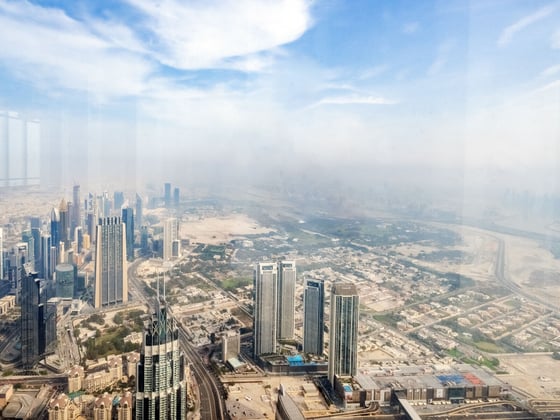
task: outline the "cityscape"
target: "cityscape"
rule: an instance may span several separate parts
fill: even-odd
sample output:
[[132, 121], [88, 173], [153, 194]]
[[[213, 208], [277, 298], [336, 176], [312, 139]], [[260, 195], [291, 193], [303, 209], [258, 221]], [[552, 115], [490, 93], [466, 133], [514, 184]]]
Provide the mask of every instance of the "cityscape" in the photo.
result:
[[91, 0], [0, 0], [0, 265], [0, 419], [107, 420], [377, 419], [381, 420], [560, 419], [560, 189], [559, 178], [560, 0], [421, 1], [269, 0], [265, 1]]

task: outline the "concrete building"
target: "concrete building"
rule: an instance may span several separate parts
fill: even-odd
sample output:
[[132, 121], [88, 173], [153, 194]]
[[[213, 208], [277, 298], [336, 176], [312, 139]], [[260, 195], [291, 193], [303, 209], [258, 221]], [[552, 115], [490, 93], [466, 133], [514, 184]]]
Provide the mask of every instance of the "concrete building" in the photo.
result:
[[277, 325], [277, 284], [278, 268], [276, 263], [259, 263], [255, 265], [254, 276], [254, 326], [253, 330], [254, 342], [254, 353], [255, 357], [265, 354], [276, 353]]
[[295, 261], [282, 261], [278, 263], [278, 311], [277, 320], [278, 324], [277, 331], [277, 339], [283, 339], [290, 340], [294, 338], [295, 315], [295, 295], [296, 273], [296, 266]]
[[[164, 221], [163, 232], [163, 258], [165, 261], [170, 260], [174, 258], [173, 247], [174, 242], [179, 241], [178, 230], [178, 220], [175, 218], [169, 218]], [[180, 248], [175, 253], [176, 257], [180, 255]]]
[[56, 297], [67, 298], [74, 298], [74, 291], [75, 275], [74, 266], [70, 264], [58, 264], [55, 269], [56, 293]]
[[134, 261], [134, 210], [130, 207], [123, 207], [122, 210], [122, 220], [125, 225], [125, 229], [126, 233], [125, 235], [126, 239], [127, 261]]
[[322, 355], [324, 350], [324, 282], [321, 280], [306, 279], [304, 287], [304, 298], [303, 341], [303, 352], [318, 355]]
[[239, 332], [230, 330], [222, 334], [222, 360], [225, 364], [229, 360], [233, 358], [237, 358], [240, 352], [240, 347], [241, 341]]
[[99, 397], [94, 401], [93, 414], [93, 420], [112, 420], [112, 407], [113, 397], [106, 393], [104, 395]]
[[81, 413], [81, 407], [72, 400], [65, 394], [63, 393], [50, 400], [47, 407], [48, 415], [48, 420], [74, 420], [78, 419]]
[[43, 300], [43, 296], [41, 280], [37, 278], [37, 272], [24, 270], [25, 274], [22, 280], [21, 307], [21, 348], [22, 366], [24, 370], [32, 369], [38, 362], [44, 353], [46, 345], [45, 316], [45, 306]]
[[333, 387], [335, 376], [354, 376], [357, 372], [358, 329], [359, 317], [359, 296], [355, 285], [347, 283], [335, 282], [332, 287], [331, 291], [330, 312], [330, 319], [329, 362], [328, 378]]
[[107, 217], [99, 220], [97, 227], [97, 236], [95, 262], [95, 280], [94, 303], [95, 308], [99, 308], [110, 305], [128, 302], [128, 284], [126, 254], [126, 247], [125, 226], [122, 222], [120, 217]]

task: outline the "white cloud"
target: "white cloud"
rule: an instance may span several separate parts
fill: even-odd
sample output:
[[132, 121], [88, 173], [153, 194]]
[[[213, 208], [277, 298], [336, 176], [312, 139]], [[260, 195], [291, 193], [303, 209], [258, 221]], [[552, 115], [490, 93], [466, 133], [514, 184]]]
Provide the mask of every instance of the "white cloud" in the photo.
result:
[[404, 24], [402, 28], [402, 31], [403, 33], [408, 35], [413, 34], [417, 32], [420, 26], [418, 22], [409, 22], [405, 24]]
[[546, 76], [544, 77], [552, 76], [560, 72], [560, 64], [556, 64], [558, 65], [554, 65], [547, 68], [541, 72], [541, 76]]
[[504, 46], [510, 43], [513, 37], [516, 33], [533, 24], [547, 17], [555, 11], [555, 8], [551, 6], [547, 6], [537, 10], [533, 13], [522, 18], [516, 22], [507, 27], [503, 29], [498, 39], [497, 44], [500, 46]]
[[[146, 79], [152, 71], [152, 66], [145, 60], [92, 33], [87, 27], [58, 10], [39, 7], [26, 2], [19, 3], [0, 3], [0, 37], [2, 44], [0, 51], [0, 59], [17, 77], [24, 78], [43, 90], [57, 91], [61, 89], [71, 89], [81, 91], [89, 91], [96, 100], [103, 100], [108, 97], [141, 94]], [[123, 29], [117, 26], [114, 36], [123, 36]], [[105, 31], [110, 32], [108, 26]]]
[[187, 69], [216, 68], [228, 67], [229, 60], [273, 49], [298, 39], [312, 24], [308, 1], [304, 0], [281, 0], [262, 2], [256, 2], [248, 0], [202, 1], [186, 3], [176, 0], [163, 0], [157, 3], [150, 0], [128, 0], [129, 3], [144, 13], [147, 18], [144, 23], [154, 36], [153, 53], [162, 63], [176, 68]]
[[315, 107], [323, 105], [353, 105], [357, 104], [366, 105], [391, 105], [398, 104], [398, 101], [377, 96], [353, 94], [353, 95], [332, 96], [324, 98], [312, 105], [312, 107]]

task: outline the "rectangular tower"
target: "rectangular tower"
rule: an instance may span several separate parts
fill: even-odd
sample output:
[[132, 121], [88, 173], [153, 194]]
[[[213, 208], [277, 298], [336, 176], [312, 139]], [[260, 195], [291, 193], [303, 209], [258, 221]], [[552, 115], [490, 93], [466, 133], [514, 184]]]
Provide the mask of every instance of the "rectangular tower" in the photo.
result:
[[125, 229], [126, 233], [126, 238], [127, 260], [130, 261], [134, 261], [134, 213], [132, 207], [124, 207], [122, 210], [122, 219], [126, 227]]
[[324, 350], [324, 282], [321, 280], [306, 279], [304, 287], [304, 299], [303, 342], [303, 352], [312, 354], [322, 355]]
[[354, 376], [357, 372], [358, 323], [359, 321], [359, 296], [355, 285], [341, 282], [335, 282], [332, 287], [331, 293], [330, 310], [330, 320], [329, 359], [328, 374], [329, 380], [334, 387], [334, 376]]
[[257, 356], [276, 352], [277, 322], [277, 263], [259, 263], [255, 265], [254, 278], [254, 311], [253, 315], [254, 321], [254, 355]]
[[[174, 258], [173, 253], [173, 243], [179, 239], [178, 230], [178, 222], [176, 218], [170, 218], [165, 220], [163, 228], [163, 259], [166, 261]], [[180, 250], [177, 252], [180, 253]]]
[[126, 246], [125, 227], [120, 217], [109, 217], [107, 218], [99, 219], [99, 223], [96, 228], [96, 232], [95, 277], [94, 306], [98, 308], [109, 305], [120, 303], [126, 303], [128, 300], [128, 285], [126, 255]]
[[295, 295], [296, 273], [296, 266], [295, 261], [282, 261], [278, 263], [278, 313], [277, 317], [278, 323], [277, 335], [278, 339], [285, 339], [290, 340], [294, 338], [295, 310]]
[[22, 366], [25, 370], [32, 369], [40, 359], [45, 350], [45, 342], [46, 338], [45, 329], [45, 323], [44, 302], [42, 301], [41, 282], [38, 278], [38, 274], [30, 269], [30, 265], [26, 265], [23, 271], [21, 299], [21, 344]]

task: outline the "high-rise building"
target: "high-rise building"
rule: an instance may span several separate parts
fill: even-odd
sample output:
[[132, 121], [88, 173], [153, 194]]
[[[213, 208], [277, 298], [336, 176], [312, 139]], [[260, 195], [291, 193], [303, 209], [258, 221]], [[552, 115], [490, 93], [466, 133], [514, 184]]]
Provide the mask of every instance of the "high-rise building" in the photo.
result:
[[136, 207], [135, 205], [136, 213], [136, 226], [141, 227], [143, 222], [143, 202], [142, 197], [138, 194], [136, 194]]
[[56, 277], [56, 297], [67, 298], [73, 298], [74, 296], [75, 270], [73, 265], [65, 263], [67, 264], [58, 264], [55, 269]]
[[68, 250], [70, 243], [70, 238], [69, 234], [70, 230], [68, 208], [68, 204], [65, 199], [62, 199], [58, 209], [59, 223], [59, 241], [64, 244], [64, 248]]
[[126, 233], [125, 235], [126, 239], [127, 259], [129, 261], [134, 261], [134, 210], [130, 207], [123, 207], [122, 210], [122, 220], [125, 225], [125, 229]]
[[322, 355], [324, 350], [324, 282], [321, 280], [306, 279], [304, 287], [304, 298], [303, 296], [304, 306], [303, 335], [303, 349], [304, 353], [309, 353], [318, 355]]
[[41, 287], [41, 283], [36, 272], [32, 271], [30, 265], [26, 265], [24, 269], [24, 274], [22, 280], [21, 305], [21, 344], [22, 366], [25, 370], [32, 369], [40, 359], [44, 353], [46, 344], [45, 325], [45, 310]]
[[278, 339], [293, 339], [294, 335], [295, 311], [295, 296], [296, 274], [296, 266], [295, 261], [282, 261], [278, 263], [278, 313], [277, 318], [278, 322], [277, 335]]
[[171, 184], [169, 183], [165, 183], [164, 186], [164, 201], [165, 207], [170, 207], [171, 203]]
[[222, 334], [222, 361], [225, 363], [232, 358], [236, 358], [239, 356], [241, 339], [239, 331], [228, 330], [228, 331]]
[[95, 308], [99, 308], [105, 306], [120, 303], [126, 303], [128, 300], [128, 285], [126, 255], [126, 248], [125, 227], [120, 217], [107, 217], [99, 220], [96, 231], [95, 278], [94, 303]]
[[359, 296], [355, 285], [347, 283], [335, 282], [331, 288], [329, 343], [329, 359], [328, 374], [329, 380], [334, 386], [334, 376], [354, 376], [357, 372], [358, 326], [359, 322]]
[[151, 323], [144, 333], [143, 342], [140, 359], [137, 367], [136, 388], [136, 420], [142, 420], [184, 420], [186, 416], [186, 389], [185, 359], [180, 349], [179, 334], [176, 322], [167, 309], [165, 299], [158, 306], [157, 311], [153, 314]]
[[82, 226], [81, 217], [81, 206], [80, 189], [80, 185], [73, 185], [73, 202], [71, 218], [71, 231], [74, 232], [76, 228]]
[[180, 203], [180, 189], [177, 187], [175, 187], [173, 191], [173, 203], [175, 207], [178, 207]]
[[60, 218], [58, 210], [59, 209], [53, 208], [51, 212], [51, 217], [50, 230], [52, 245], [56, 247], [57, 248], [59, 247], [60, 239]]
[[121, 209], [125, 202], [124, 193], [119, 191], [115, 191], [113, 195], [114, 197], [113, 202], [115, 214], [119, 214]]
[[[179, 255], [174, 255], [173, 250], [173, 243], [179, 240], [178, 233], [178, 220], [175, 218], [169, 218], [164, 221], [163, 232], [163, 259], [167, 261]], [[178, 254], [180, 253], [180, 248], [177, 253]]]
[[29, 121], [22, 118], [16, 113], [12, 112], [0, 112], [0, 187], [9, 187], [35, 185], [40, 185], [40, 158], [41, 154], [40, 145], [40, 124], [37, 120]]
[[31, 234], [33, 241], [33, 256], [34, 260], [33, 261], [35, 270], [40, 273], [40, 277], [43, 278], [45, 277], [41, 275], [42, 258], [41, 253], [41, 231], [40, 227], [33, 226], [34, 224], [32, 220]]
[[276, 352], [277, 326], [277, 280], [278, 272], [276, 263], [259, 263], [255, 265], [254, 278], [254, 326], [253, 330], [254, 340], [254, 355], [257, 356]]

